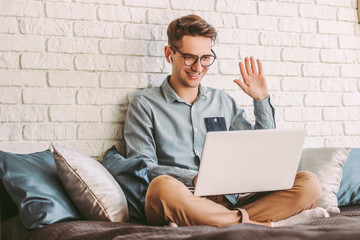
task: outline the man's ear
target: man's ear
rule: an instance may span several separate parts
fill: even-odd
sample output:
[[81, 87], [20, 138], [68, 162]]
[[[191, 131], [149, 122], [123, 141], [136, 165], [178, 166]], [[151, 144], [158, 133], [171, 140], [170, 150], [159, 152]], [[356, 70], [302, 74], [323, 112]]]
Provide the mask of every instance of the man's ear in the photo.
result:
[[172, 63], [171, 52], [170, 48], [167, 46], [165, 46], [164, 51], [166, 60], [170, 63]]

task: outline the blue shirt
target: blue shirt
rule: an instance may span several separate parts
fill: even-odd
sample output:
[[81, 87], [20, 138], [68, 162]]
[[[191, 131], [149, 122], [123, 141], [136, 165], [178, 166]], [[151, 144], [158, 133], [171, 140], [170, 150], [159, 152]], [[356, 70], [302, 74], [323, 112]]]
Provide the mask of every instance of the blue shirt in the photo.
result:
[[170, 75], [164, 81], [160, 87], [149, 88], [139, 92], [133, 98], [129, 106], [125, 122], [124, 133], [128, 159], [133, 157], [144, 159], [148, 164], [148, 176], [150, 181], [157, 176], [166, 174], [174, 177], [182, 182], [187, 186], [192, 186], [192, 181], [198, 170], [202, 152], [205, 136], [207, 131], [225, 130], [241, 130], [275, 128], [274, 109], [271, 105], [269, 98], [261, 100], [254, 100], [255, 125], [247, 121], [244, 110], [240, 108], [233, 98], [221, 90], [202, 86], [199, 86], [199, 94], [193, 104], [190, 104], [178, 96], [176, 92], [172, 89], [169, 83]]

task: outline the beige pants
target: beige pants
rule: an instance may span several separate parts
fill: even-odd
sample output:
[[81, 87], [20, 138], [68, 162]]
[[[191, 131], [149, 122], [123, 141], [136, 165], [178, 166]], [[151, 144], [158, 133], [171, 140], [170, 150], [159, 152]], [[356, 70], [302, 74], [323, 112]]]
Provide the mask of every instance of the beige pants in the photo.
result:
[[180, 226], [203, 225], [216, 226], [228, 226], [244, 222], [253, 221], [261, 223], [275, 222], [289, 217], [316, 206], [321, 196], [321, 188], [317, 178], [313, 173], [309, 172], [298, 172], [292, 189], [271, 192], [257, 193], [251, 194], [241, 198], [235, 207], [222, 195], [218, 196], [204, 197], [194, 196], [183, 183], [168, 175], [163, 175], [156, 178], [151, 182], [147, 191], [145, 205], [145, 212], [149, 224], [154, 225], [165, 225], [170, 222], [174, 222]]

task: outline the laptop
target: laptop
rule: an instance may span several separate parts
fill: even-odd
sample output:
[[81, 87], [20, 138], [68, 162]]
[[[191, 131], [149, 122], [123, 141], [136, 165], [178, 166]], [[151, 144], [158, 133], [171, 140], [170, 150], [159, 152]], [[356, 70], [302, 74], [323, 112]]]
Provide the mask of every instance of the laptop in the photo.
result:
[[289, 189], [293, 186], [298, 166], [302, 151], [306, 133], [305, 129], [269, 129], [263, 130], [226, 131], [210, 132], [206, 134], [202, 156], [197, 181], [193, 195], [202, 196], [217, 195], [271, 191]]

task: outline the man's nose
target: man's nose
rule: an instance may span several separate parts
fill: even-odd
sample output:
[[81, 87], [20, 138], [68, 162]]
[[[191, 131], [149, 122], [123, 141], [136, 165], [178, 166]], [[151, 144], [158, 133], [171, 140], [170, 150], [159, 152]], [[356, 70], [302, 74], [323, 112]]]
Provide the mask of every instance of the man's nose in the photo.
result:
[[198, 59], [194, 65], [192, 67], [193, 70], [198, 72], [202, 71], [202, 67], [203, 68], [200, 62], [200, 59]]

